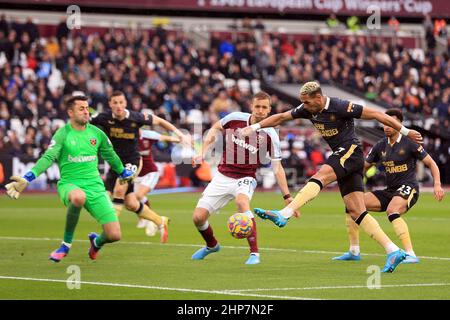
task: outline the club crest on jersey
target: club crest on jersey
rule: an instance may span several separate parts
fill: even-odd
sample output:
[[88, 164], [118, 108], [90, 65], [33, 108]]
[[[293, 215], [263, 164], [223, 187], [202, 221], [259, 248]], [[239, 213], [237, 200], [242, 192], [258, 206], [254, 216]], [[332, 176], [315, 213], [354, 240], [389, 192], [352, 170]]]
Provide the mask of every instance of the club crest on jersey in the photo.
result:
[[386, 153], [387, 152], [383, 151], [382, 150], [381, 155], [384, 159], [386, 157]]
[[90, 143], [92, 146], [96, 146], [97, 142], [97, 139], [96, 138], [92, 138], [90, 139]]
[[136, 123], [132, 123], [131, 126], [132, 128], [136, 127]]
[[334, 122], [335, 120], [336, 122], [336, 116], [332, 114], [331, 116], [330, 114], [330, 121]]
[[400, 155], [404, 155], [405, 154], [405, 150], [403, 148], [399, 150], [398, 154]]

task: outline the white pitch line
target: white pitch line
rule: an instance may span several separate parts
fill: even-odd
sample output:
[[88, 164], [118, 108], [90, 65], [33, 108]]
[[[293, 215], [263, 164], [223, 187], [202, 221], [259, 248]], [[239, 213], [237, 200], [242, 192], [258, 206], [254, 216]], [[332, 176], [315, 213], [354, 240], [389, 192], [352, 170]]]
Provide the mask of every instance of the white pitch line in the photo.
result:
[[[248, 297], [267, 298], [282, 299], [297, 300], [319, 300], [319, 299], [291, 296], [266, 295], [246, 293], [239, 293], [231, 292], [227, 290], [204, 290], [198, 289], [176, 288], [153, 286], [127, 284], [115, 283], [101, 282], [79, 281], [80, 284], [101, 286], [120, 287], [132, 288], [145, 289], [167, 291], [172, 291], [194, 293], [200, 293], [221, 295], [236, 296]], [[46, 282], [67, 283], [67, 280], [52, 279], [38, 278], [18, 277], [6, 276], [0, 276], [0, 279], [11, 280], [33, 281], [40, 282]]]
[[[140, 242], [120, 241], [116, 244], [133, 245], [143, 245], [179, 247], [202, 247], [205, 245], [189, 244], [185, 244], [167, 243], [163, 244], [152, 242]], [[299, 250], [295, 249], [275, 248], [259, 248], [260, 250], [267, 251], [291, 252], [296, 253], [326, 254], [342, 254], [343, 252], [328, 251], [314, 250]], [[61, 238], [34, 237], [16, 237], [0, 236], [0, 240], [8, 240], [31, 241], [61, 241]], [[450, 257], [417, 256], [422, 259], [450, 261]], [[248, 247], [244, 246], [222, 246], [222, 248], [235, 249], [243, 249], [248, 250]], [[380, 256], [385, 257], [385, 254], [369, 253], [361, 253], [361, 255], [366, 256]], [[90, 242], [87, 240], [74, 240], [74, 242]]]
[[[311, 290], [318, 290], [341, 289], [357, 289], [361, 288], [364, 289], [368, 289], [367, 284], [366, 286], [362, 285], [352, 285], [348, 286], [332, 286], [312, 287], [308, 287], [286, 288], [256, 288], [252, 289], [232, 290], [227, 290], [227, 292], [238, 292], [240, 293], [248, 291], [250, 292], [265, 291], [288, 291]], [[388, 285], [380, 285], [381, 289], [387, 288], [410, 287], [419, 287], [442, 286], [450, 286], [450, 283], [419, 283], [417, 284], [410, 284]]]

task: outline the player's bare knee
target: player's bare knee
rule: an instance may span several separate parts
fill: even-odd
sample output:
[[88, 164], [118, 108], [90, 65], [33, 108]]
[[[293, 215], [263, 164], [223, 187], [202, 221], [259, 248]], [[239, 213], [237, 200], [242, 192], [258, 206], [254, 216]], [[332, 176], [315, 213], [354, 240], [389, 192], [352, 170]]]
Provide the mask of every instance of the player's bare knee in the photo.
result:
[[347, 209], [347, 213], [351, 215], [349, 216], [351, 216], [353, 220], [355, 220], [360, 216], [362, 212], [359, 212], [353, 209]]
[[401, 209], [403, 208], [395, 207], [389, 207], [386, 209], [386, 213], [387, 217], [388, 217], [393, 214], [402, 214], [404, 210]]
[[130, 211], [136, 212], [140, 207], [140, 203], [137, 199], [133, 198], [129, 198], [128, 196], [125, 200], [125, 208]]
[[84, 192], [80, 190], [76, 190], [75, 192], [71, 193], [70, 200], [71, 204], [77, 207], [83, 207], [86, 201], [86, 196]]
[[236, 205], [239, 213], [240, 212], [244, 212], [248, 210], [249, 206], [249, 204], [247, 200], [241, 199], [236, 199]]
[[203, 225], [206, 221], [205, 217], [202, 215], [196, 215], [195, 212], [193, 216], [192, 220], [193, 218], [193, 223], [197, 226]]
[[208, 213], [206, 212], [205, 214], [204, 210], [200, 209], [199, 211], [198, 207], [194, 212], [192, 219], [194, 224], [194, 225], [199, 226], [204, 225], [206, 222], [208, 218]]

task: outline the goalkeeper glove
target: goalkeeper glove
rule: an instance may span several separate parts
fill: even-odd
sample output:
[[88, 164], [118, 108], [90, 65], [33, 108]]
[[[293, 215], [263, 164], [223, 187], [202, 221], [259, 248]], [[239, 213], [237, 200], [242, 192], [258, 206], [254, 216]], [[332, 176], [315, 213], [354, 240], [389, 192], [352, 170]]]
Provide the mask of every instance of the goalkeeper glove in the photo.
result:
[[128, 182], [129, 181], [131, 182], [134, 178], [134, 172], [128, 169], [124, 168], [124, 169], [120, 175], [119, 176], [119, 182], [120, 184], [124, 184]]
[[23, 177], [16, 176], [12, 176], [10, 179], [14, 181], [6, 185], [5, 186], [7, 192], [6, 192], [8, 196], [14, 199], [18, 199], [20, 195], [20, 193], [24, 191], [30, 182], [34, 180], [36, 178], [34, 174], [30, 171]]

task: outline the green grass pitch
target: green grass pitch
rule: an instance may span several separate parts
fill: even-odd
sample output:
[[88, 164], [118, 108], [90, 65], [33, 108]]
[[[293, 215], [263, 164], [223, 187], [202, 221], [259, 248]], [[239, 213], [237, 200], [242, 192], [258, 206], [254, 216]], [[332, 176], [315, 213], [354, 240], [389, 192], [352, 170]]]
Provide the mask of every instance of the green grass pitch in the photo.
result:
[[[192, 223], [191, 216], [199, 196], [195, 193], [150, 196], [154, 210], [172, 218], [168, 244], [160, 245], [158, 236], [148, 238], [142, 230], [135, 227], [137, 220], [134, 213], [124, 212], [121, 217], [123, 238], [121, 242], [104, 246], [97, 261], [90, 261], [87, 255], [88, 246], [87, 233], [101, 229], [87, 212], [83, 209], [70, 254], [59, 265], [48, 260], [49, 253], [57, 247], [63, 234], [65, 211], [56, 194], [24, 195], [17, 201], [10, 200], [3, 194], [0, 198], [0, 299], [177, 299], [181, 300], [232, 299], [444, 299], [450, 299], [450, 201], [448, 197], [441, 203], [436, 202], [430, 194], [422, 194], [417, 204], [406, 216], [416, 253], [422, 258], [418, 265], [400, 265], [393, 274], [381, 274], [380, 289], [370, 288], [366, 284], [376, 284], [376, 272], [367, 273], [385, 264], [384, 250], [361, 232], [362, 262], [340, 262], [330, 260], [334, 256], [348, 249], [342, 201], [338, 193], [326, 192], [303, 208], [301, 219], [293, 219], [281, 230], [270, 222], [257, 218], [261, 265], [248, 266], [244, 264], [248, 256], [247, 241], [234, 239], [227, 233], [226, 220], [236, 209], [232, 202], [218, 214], [211, 217], [210, 222], [222, 247], [221, 252], [208, 256], [204, 261], [191, 261], [191, 255], [204, 243]], [[283, 204], [280, 194], [256, 192], [252, 202], [253, 207], [281, 208]], [[373, 214], [394, 242], [399, 243], [390, 224], [383, 213]], [[80, 289], [67, 284], [77, 274], [72, 271], [79, 270]]]

